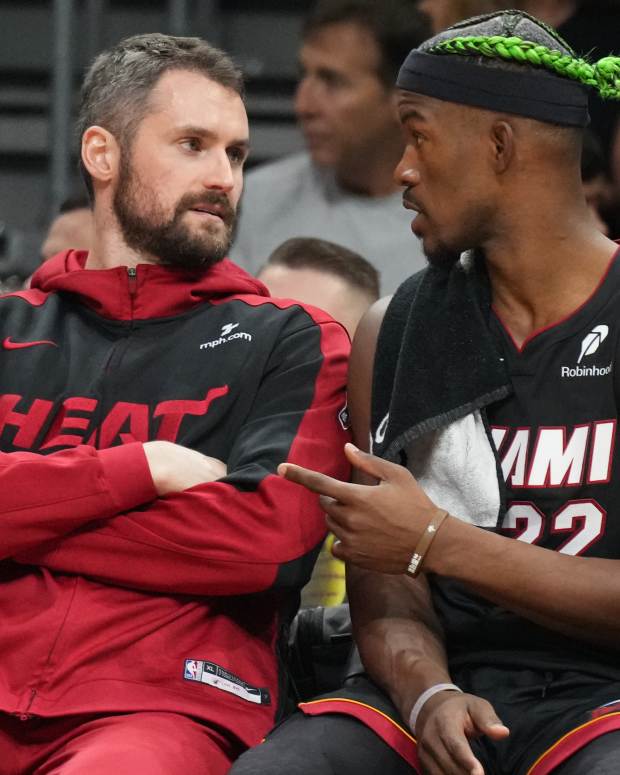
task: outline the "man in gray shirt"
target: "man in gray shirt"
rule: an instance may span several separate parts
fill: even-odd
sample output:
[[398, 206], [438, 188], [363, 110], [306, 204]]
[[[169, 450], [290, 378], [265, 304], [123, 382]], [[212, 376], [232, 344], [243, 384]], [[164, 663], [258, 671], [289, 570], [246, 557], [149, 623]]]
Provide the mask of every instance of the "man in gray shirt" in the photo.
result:
[[334, 241], [367, 257], [380, 273], [382, 293], [391, 293], [410, 274], [426, 265], [420, 244], [410, 233], [410, 218], [402, 206], [400, 186], [394, 181], [393, 172], [402, 152], [402, 138], [394, 107], [394, 84], [399, 65], [409, 50], [428, 36], [427, 18], [412, 9], [410, 0], [319, 0], [305, 23], [300, 58], [302, 72], [295, 99], [295, 108], [308, 150], [264, 166], [247, 175], [238, 234], [230, 257], [252, 272], [256, 272], [276, 246], [290, 237], [313, 236]]

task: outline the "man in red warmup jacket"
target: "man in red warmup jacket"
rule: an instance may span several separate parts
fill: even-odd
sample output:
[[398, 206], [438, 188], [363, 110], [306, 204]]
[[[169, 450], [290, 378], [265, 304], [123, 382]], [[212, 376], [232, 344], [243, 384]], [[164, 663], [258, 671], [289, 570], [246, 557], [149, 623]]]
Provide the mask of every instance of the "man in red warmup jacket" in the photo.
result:
[[271, 299], [263, 285], [226, 260], [249, 142], [240, 75], [226, 55], [201, 40], [152, 34], [129, 38], [96, 59], [85, 79], [79, 123], [83, 172], [92, 196], [95, 230], [93, 250], [65, 252], [47, 261], [33, 277], [31, 290], [1, 297], [0, 458], [0, 769], [4, 775], [140, 775], [221, 775], [241, 751], [260, 740], [277, 718], [284, 697], [278, 647], [325, 533], [317, 498], [274, 474], [282, 460], [315, 467], [341, 479], [348, 473], [340, 452], [346, 435], [340, 421], [349, 341], [343, 328], [317, 309]]

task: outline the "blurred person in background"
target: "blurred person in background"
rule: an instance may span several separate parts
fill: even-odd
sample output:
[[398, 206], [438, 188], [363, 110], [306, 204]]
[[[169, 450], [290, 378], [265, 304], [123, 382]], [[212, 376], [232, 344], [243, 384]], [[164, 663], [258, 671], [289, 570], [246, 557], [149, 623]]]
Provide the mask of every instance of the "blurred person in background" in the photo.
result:
[[400, 62], [412, 46], [422, 41], [429, 32], [426, 17], [416, 10], [413, 0], [320, 0], [311, 11], [303, 29], [300, 56], [301, 77], [295, 97], [295, 110], [307, 145], [306, 151], [253, 170], [247, 176], [238, 231], [231, 255], [243, 267], [255, 273], [275, 247], [288, 238], [300, 236], [329, 239], [365, 256], [380, 273], [382, 292], [391, 292], [412, 272], [426, 265], [418, 239], [412, 239], [401, 203], [401, 191], [392, 174], [402, 151], [402, 134], [396, 118], [393, 86]]
[[91, 250], [93, 237], [93, 214], [90, 202], [86, 193], [81, 196], [75, 196], [67, 199], [61, 204], [58, 215], [51, 222], [41, 248], [41, 259], [46, 260], [63, 250], [72, 249]]
[[344, 326], [352, 339], [360, 319], [369, 307], [379, 296], [379, 277], [375, 268], [360, 255], [340, 245], [316, 238], [291, 238], [275, 249], [259, 272], [257, 276], [268, 288], [272, 296], [294, 299], [323, 309]]
[[436, 33], [464, 19], [481, 14], [489, 13], [511, 7], [515, 4], [505, 0], [418, 0], [418, 8], [430, 17], [433, 32]]

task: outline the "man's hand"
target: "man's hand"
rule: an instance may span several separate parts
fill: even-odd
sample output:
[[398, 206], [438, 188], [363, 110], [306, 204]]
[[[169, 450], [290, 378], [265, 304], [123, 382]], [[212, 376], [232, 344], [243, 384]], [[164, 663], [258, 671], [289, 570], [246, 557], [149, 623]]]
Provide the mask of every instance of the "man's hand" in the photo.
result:
[[502, 724], [490, 703], [473, 695], [447, 691], [436, 694], [423, 706], [416, 724], [416, 738], [418, 742], [418, 752], [425, 775], [484, 775], [484, 769], [474, 755], [468, 740], [485, 735], [494, 740], [501, 740], [510, 734], [508, 728]]
[[158, 496], [162, 496], [174, 492], [179, 492], [197, 485], [214, 481], [227, 475], [227, 469], [226, 464], [215, 458], [204, 455], [196, 451], [171, 442], [163, 441], [152, 441], [144, 443], [143, 447]]
[[440, 510], [428, 497], [407, 469], [361, 451], [351, 444], [346, 444], [345, 454], [353, 466], [380, 481], [376, 487], [342, 482], [317, 472], [284, 462], [278, 468], [278, 474], [321, 495], [320, 502], [327, 515], [326, 524], [338, 539], [332, 551], [336, 557], [364, 568], [383, 573], [401, 574], [405, 571], [421, 535], [430, 521]]

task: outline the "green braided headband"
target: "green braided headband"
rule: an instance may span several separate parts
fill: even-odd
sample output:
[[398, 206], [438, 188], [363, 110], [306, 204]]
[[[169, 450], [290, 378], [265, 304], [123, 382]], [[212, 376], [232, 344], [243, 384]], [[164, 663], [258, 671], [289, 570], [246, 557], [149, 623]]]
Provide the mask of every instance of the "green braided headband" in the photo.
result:
[[466, 56], [483, 56], [521, 63], [548, 70], [558, 75], [578, 81], [597, 90], [604, 99], [620, 99], [620, 57], [608, 56], [593, 64], [584, 59], [573, 57], [555, 49], [550, 49], [542, 45], [516, 37], [494, 36], [463, 36], [445, 40], [429, 48], [426, 53], [433, 54], [456, 54]]

